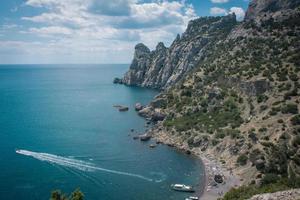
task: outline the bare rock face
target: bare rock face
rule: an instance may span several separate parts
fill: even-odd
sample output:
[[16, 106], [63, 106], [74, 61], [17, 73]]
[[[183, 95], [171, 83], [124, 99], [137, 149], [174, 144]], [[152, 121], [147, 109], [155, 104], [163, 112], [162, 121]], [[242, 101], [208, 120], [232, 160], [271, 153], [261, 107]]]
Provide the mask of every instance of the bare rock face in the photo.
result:
[[142, 110], [144, 107], [141, 103], [136, 103], [135, 106], [135, 110], [138, 111]]
[[263, 15], [267, 15], [271, 13], [276, 13], [276, 12], [285, 10], [294, 9], [298, 6], [300, 5], [300, 1], [298, 0], [289, 1], [285, 0], [253, 0], [250, 4], [245, 17], [245, 21], [253, 20], [254, 19], [259, 17], [263, 17]]
[[150, 63], [150, 52], [149, 48], [144, 45], [145, 44], [140, 43], [135, 46], [135, 51], [134, 58], [131, 65], [129, 70], [125, 75], [122, 81], [122, 83], [129, 85], [140, 85], [143, 81], [145, 77], [145, 72], [147, 69]]
[[190, 21], [187, 28], [186, 32], [181, 35], [183, 36], [178, 35], [172, 44], [169, 48], [165, 47], [163, 43], [158, 43], [156, 49], [150, 52], [149, 48], [142, 44], [138, 44], [135, 48], [135, 52], [133, 60], [129, 70], [125, 75], [121, 82], [127, 85], [131, 85], [152, 88], [163, 89], [173, 85], [183, 78], [190, 70], [197, 66], [198, 63], [206, 57], [209, 50], [220, 38], [228, 35], [231, 30], [236, 24], [236, 16], [233, 14], [223, 17], [205, 17]]
[[280, 191], [282, 192], [270, 193], [262, 194], [253, 196], [250, 200], [298, 200], [300, 195], [300, 190], [298, 189], [292, 189], [294, 190]]
[[218, 79], [218, 84], [221, 85], [228, 87], [233, 87], [244, 93], [249, 96], [254, 96], [258, 95], [263, 94], [271, 89], [271, 87], [269, 81], [265, 79], [260, 79], [252, 81], [244, 81], [237, 78], [231, 78], [233, 77], [225, 78], [221, 76]]

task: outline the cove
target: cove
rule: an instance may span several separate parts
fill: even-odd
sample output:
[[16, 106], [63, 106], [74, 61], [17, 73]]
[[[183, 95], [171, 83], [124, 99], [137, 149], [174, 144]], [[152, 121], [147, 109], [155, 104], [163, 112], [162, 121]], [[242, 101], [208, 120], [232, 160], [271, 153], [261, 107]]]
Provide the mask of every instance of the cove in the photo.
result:
[[[136, 101], [147, 105], [158, 92], [154, 90], [112, 84], [113, 77], [120, 77], [128, 69], [128, 65], [0, 65], [0, 163], [0, 199], [49, 199], [50, 192], [55, 189], [60, 189], [68, 193], [78, 187], [84, 192], [86, 199], [93, 200], [141, 199], [145, 200], [168, 199], [184, 199], [185, 194], [172, 191], [169, 186], [173, 183], [184, 183], [194, 185], [200, 185], [204, 179], [203, 165], [198, 160], [162, 145], [154, 149], [149, 149], [149, 143], [143, 143], [132, 139], [131, 129], [135, 129], [139, 134], [145, 130], [145, 120], [137, 115], [133, 108]], [[130, 107], [129, 112], [120, 112], [112, 106], [116, 104], [125, 105]], [[16, 149], [21, 149], [22, 153], [16, 153]]]

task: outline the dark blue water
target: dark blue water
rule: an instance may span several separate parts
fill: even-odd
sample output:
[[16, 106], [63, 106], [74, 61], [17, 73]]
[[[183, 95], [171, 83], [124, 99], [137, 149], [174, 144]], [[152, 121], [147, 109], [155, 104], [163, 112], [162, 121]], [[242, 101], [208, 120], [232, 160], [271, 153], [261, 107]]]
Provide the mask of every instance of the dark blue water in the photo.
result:
[[[141, 199], [145, 200], [168, 199], [183, 199], [187, 194], [173, 192], [168, 186], [172, 183], [184, 183], [196, 185], [202, 181], [202, 165], [198, 161], [165, 146], [159, 146], [153, 150], [148, 147], [149, 143], [142, 143], [134, 140], [128, 135], [132, 128], [143, 132], [145, 122], [143, 118], [138, 117], [132, 107], [137, 102], [147, 103], [158, 93], [156, 91], [111, 84], [113, 78], [121, 76], [127, 69], [129, 65], [1, 65], [0, 70], [0, 199], [11, 200], [48, 199], [51, 191], [58, 188], [66, 192], [70, 192], [79, 186], [85, 194], [86, 199], [93, 200]], [[115, 104], [129, 105], [131, 109], [127, 112], [121, 113], [111, 106]], [[16, 149], [30, 150], [29, 155], [16, 154]]]

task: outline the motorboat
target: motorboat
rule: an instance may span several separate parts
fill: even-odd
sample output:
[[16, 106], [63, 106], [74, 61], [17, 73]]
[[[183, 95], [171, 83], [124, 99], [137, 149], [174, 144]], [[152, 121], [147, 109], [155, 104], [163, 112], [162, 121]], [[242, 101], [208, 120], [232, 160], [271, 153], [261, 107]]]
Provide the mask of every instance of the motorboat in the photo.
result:
[[197, 197], [191, 196], [185, 199], [186, 200], [199, 200], [199, 198]]
[[195, 192], [195, 191], [192, 186], [190, 186], [182, 184], [173, 184], [172, 183], [171, 188], [176, 191], [187, 192]]

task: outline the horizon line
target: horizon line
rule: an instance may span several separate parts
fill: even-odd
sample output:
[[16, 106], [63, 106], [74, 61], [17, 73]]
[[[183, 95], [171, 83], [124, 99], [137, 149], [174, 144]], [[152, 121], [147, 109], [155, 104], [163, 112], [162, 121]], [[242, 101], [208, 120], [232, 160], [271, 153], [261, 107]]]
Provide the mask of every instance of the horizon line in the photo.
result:
[[103, 65], [107, 64], [112, 65], [118, 65], [131, 64], [129, 63], [0, 63], [0, 65]]

